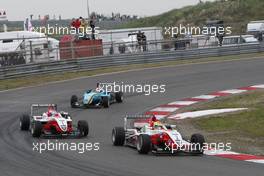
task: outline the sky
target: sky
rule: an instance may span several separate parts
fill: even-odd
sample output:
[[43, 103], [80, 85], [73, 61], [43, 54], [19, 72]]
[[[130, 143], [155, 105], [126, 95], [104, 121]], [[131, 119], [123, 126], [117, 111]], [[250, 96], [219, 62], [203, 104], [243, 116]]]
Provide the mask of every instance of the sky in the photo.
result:
[[[43, 16], [49, 14], [52, 19], [55, 14], [57, 17], [60, 15], [64, 18], [70, 18], [82, 16], [87, 18], [87, 0], [0, 0], [0, 9], [7, 11], [8, 20], [23, 20], [33, 13], [33, 18], [37, 19], [39, 15]], [[175, 8], [180, 8], [184, 6], [189, 5], [197, 4], [200, 0], [89, 0], [90, 11], [94, 11], [108, 15], [109, 15], [113, 12], [117, 13], [118, 11], [122, 14], [133, 14], [138, 15], [142, 17], [147, 16], [157, 15]]]

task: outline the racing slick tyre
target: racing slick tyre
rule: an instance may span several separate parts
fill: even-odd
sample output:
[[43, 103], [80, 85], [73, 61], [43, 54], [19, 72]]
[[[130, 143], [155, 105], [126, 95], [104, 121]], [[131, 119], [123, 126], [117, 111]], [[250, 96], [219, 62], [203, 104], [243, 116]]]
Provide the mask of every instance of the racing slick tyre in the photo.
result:
[[32, 123], [31, 132], [32, 136], [36, 138], [39, 138], [41, 136], [42, 132], [42, 126], [41, 122], [36, 121]]
[[203, 148], [205, 141], [205, 139], [203, 135], [199, 134], [193, 134], [191, 137], [191, 141], [190, 139], [191, 144], [193, 144], [192, 152], [195, 154], [203, 154], [204, 151]]
[[123, 146], [125, 141], [125, 131], [123, 127], [115, 127], [112, 131], [112, 141], [114, 146]]
[[30, 124], [30, 116], [28, 115], [22, 115], [22, 117], [20, 119], [20, 130], [25, 131], [29, 130]]
[[151, 149], [151, 140], [150, 136], [145, 134], [141, 134], [138, 138], [137, 145], [138, 146], [136, 146], [139, 153], [142, 154], [148, 154]]
[[115, 98], [117, 103], [122, 103], [123, 101], [123, 92], [119, 91], [121, 92], [116, 92], [115, 94]]
[[80, 137], [84, 137], [88, 136], [89, 130], [89, 126], [87, 121], [81, 120], [79, 121], [78, 122], [78, 126], [77, 127], [80, 133]]
[[78, 101], [78, 97], [76, 95], [72, 95], [71, 100], [71, 106], [72, 108], [76, 108], [77, 107], [76, 104]]
[[110, 101], [108, 97], [102, 97], [102, 106], [105, 108], [109, 108], [110, 104]]

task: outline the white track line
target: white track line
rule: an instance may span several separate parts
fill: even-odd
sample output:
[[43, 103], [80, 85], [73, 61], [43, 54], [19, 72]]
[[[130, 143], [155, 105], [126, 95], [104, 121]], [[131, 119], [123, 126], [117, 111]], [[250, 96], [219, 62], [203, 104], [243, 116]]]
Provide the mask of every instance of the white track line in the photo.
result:
[[256, 88], [263, 88], [264, 90], [264, 84], [260, 85], [251, 86], [251, 87]]
[[213, 99], [218, 97], [220, 96], [214, 95], [199, 95], [201, 96], [192, 97], [198, 99], [203, 99], [208, 100]]
[[197, 101], [174, 101], [176, 102], [172, 102], [167, 105], [180, 105], [187, 106], [197, 103]]
[[245, 161], [257, 163], [264, 164], [264, 159], [253, 159], [249, 160], [243, 160]]
[[154, 112], [173, 112], [179, 109], [179, 108], [174, 107], [176, 108], [172, 107], [159, 107], [155, 108], [149, 111]]
[[224, 93], [233, 94], [237, 94], [245, 92], [247, 92], [247, 90], [234, 89], [230, 89], [230, 90], [219, 91], [219, 93]]
[[217, 155], [229, 154], [233, 154], [236, 155], [240, 153], [232, 152], [232, 151], [218, 150], [210, 149], [212, 150], [206, 150], [205, 149], [204, 154], [212, 156]]

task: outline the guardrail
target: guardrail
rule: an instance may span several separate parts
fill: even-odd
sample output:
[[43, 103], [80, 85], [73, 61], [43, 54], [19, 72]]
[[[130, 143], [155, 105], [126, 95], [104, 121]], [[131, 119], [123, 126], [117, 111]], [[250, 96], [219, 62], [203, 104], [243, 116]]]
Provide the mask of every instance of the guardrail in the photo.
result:
[[192, 59], [206, 57], [221, 56], [241, 54], [252, 53], [264, 52], [264, 44], [241, 44], [243, 45], [225, 46], [221, 47], [205, 48], [187, 49], [183, 50], [169, 51], [151, 52], [134, 54], [126, 54], [111, 56], [104, 56], [78, 59], [53, 62], [21, 65], [4, 67], [0, 67], [0, 79], [17, 78], [32, 75], [40, 75], [46, 73], [59, 73], [64, 72], [93, 70], [101, 68], [116, 66], [122, 66], [136, 64], [156, 63], [158, 62], [173, 61], [187, 59]]

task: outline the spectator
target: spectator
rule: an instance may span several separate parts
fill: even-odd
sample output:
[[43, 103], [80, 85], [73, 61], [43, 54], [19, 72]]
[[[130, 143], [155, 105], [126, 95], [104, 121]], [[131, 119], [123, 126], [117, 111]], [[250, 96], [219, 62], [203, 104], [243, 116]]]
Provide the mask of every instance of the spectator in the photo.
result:
[[222, 46], [224, 37], [223, 35], [217, 35], [217, 37], [219, 41], [219, 46]]
[[263, 34], [264, 33], [260, 32], [258, 37], [258, 41], [262, 42], [263, 40]]
[[80, 23], [81, 23], [80, 27], [80, 31], [82, 35], [83, 38], [86, 38], [86, 31], [88, 24], [84, 18], [80, 17]]
[[75, 30], [75, 34], [79, 34], [79, 29], [81, 25], [81, 21], [80, 23], [79, 19], [77, 19], [73, 18], [71, 24], [71, 28]]
[[142, 40], [143, 50], [144, 52], [147, 51], [147, 39], [145, 34], [143, 32], [142, 34]]
[[92, 30], [92, 32], [91, 36], [92, 40], [95, 40], [95, 23], [93, 19], [91, 19], [90, 22], [90, 26]]
[[139, 51], [142, 51], [143, 41], [143, 34], [145, 34], [140, 31], [138, 31], [137, 35], [138, 47]]
[[80, 26], [81, 28], [81, 23], [79, 19], [76, 19], [75, 22], [75, 27], [78, 32], [79, 32]]
[[112, 42], [109, 50], [109, 54], [112, 55], [114, 54], [114, 47]]
[[75, 28], [75, 18], [73, 18], [71, 22], [71, 27], [74, 28]]
[[118, 47], [118, 49], [120, 54], [124, 54], [126, 50], [126, 45], [124, 44], [120, 44]]

